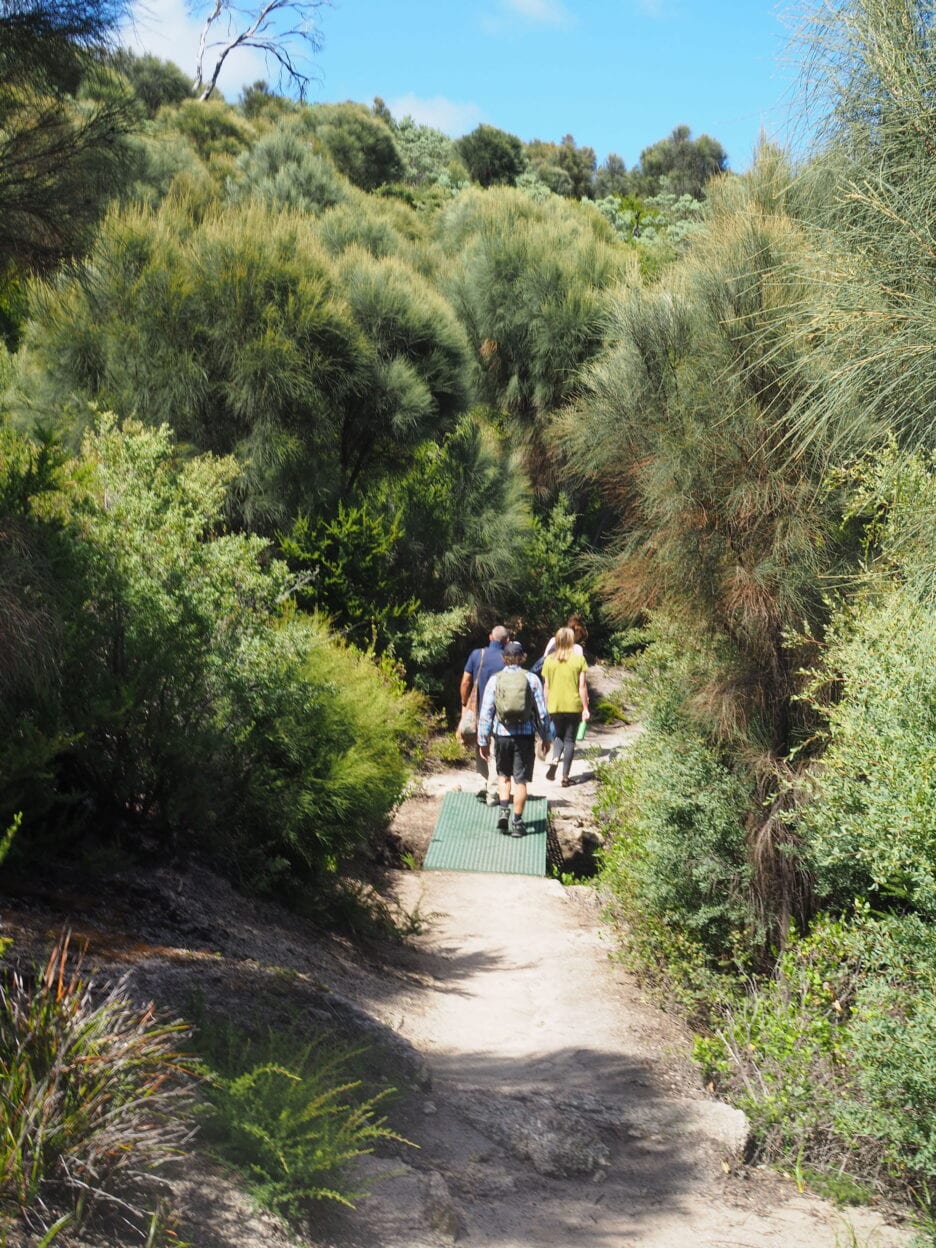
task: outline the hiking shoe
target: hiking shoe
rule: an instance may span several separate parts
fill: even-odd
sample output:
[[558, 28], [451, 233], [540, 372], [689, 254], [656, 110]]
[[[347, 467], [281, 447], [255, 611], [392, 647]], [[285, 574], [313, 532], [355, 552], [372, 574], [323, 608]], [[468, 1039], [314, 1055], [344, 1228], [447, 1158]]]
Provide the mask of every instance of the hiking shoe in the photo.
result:
[[558, 764], [555, 762], [551, 762], [546, 769], [546, 777], [549, 782], [555, 780]]
[[497, 830], [505, 835], [508, 831], [509, 821], [509, 816], [506, 809], [502, 809], [497, 820]]
[[525, 825], [521, 819], [514, 817], [510, 827], [510, 836], [512, 837], [519, 838], [524, 836], [526, 832]]

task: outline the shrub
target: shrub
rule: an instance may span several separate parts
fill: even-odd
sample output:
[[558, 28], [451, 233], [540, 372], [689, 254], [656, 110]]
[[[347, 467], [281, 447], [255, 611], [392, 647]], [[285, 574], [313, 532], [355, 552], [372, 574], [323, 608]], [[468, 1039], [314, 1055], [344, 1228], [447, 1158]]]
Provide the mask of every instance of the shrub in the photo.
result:
[[864, 975], [857, 988], [842, 1061], [850, 1074], [847, 1104], [838, 1116], [839, 1130], [850, 1140], [870, 1141], [870, 1152], [881, 1156], [888, 1173], [916, 1192], [921, 1199], [928, 1192], [930, 1202], [936, 1181], [936, 1078], [931, 1057], [936, 1048], [936, 961], [932, 925], [915, 916], [904, 916], [866, 925], [862, 953]]
[[351, 102], [333, 104], [319, 104], [306, 108], [300, 115], [301, 125], [323, 145], [339, 170], [358, 187], [370, 191], [383, 184], [397, 181], [403, 176], [404, 168], [395, 144], [393, 135], [383, 120], [374, 116], [365, 106]]
[[34, 369], [22, 394], [24, 404], [48, 421], [62, 421], [63, 408], [87, 421], [85, 399], [159, 427], [168, 417], [177, 436], [203, 451], [236, 455], [244, 468], [228, 504], [238, 523], [271, 533], [301, 510], [325, 514], [412, 466], [417, 448], [453, 428], [466, 399], [468, 343], [452, 309], [425, 278], [399, 258], [377, 259], [355, 246], [333, 258], [319, 243], [313, 219], [267, 206], [257, 199], [199, 212], [172, 195], [153, 213], [136, 208], [112, 216], [98, 237], [93, 268], [74, 272], [57, 290], [37, 286], [23, 370]]
[[[0, 796], [5, 814], [23, 808], [32, 822], [16, 843], [25, 852], [43, 819], [56, 838], [92, 811], [96, 834], [165, 847], [182, 835], [189, 846], [212, 848], [230, 871], [244, 870], [255, 884], [271, 882], [286, 871], [321, 879], [334, 871], [334, 858], [361, 843], [395, 803], [405, 783], [407, 754], [421, 735], [419, 697], [406, 695], [392, 670], [331, 639], [323, 622], [289, 613], [290, 573], [280, 561], [261, 562], [267, 546], [261, 539], [217, 531], [233, 463], [205, 456], [177, 462], [170, 433], [102, 417], [80, 460], [60, 465], [58, 489], [9, 480], [41, 514], [30, 517], [43, 540], [51, 533], [65, 549], [46, 608], [53, 621], [55, 676], [42, 716], [29, 706], [34, 680], [22, 655], [6, 681], [0, 664], [0, 710], [17, 728], [0, 742]], [[45, 549], [39, 540], [22, 545], [8, 582], [25, 588], [18, 598], [44, 605], [36, 549]], [[52, 822], [47, 814], [66, 803], [74, 814]]]
[[151, 1005], [142, 1009], [129, 1002], [124, 981], [100, 991], [82, 977], [80, 962], [69, 964], [67, 935], [60, 939], [34, 982], [17, 972], [8, 973], [0, 986], [0, 1204], [19, 1211], [31, 1228], [49, 1230], [52, 1206], [71, 1205], [79, 1222], [99, 1207], [120, 1205], [123, 1211], [142, 1219], [136, 1190], [148, 1175], [178, 1154], [192, 1127], [186, 1116], [191, 1092], [191, 1063], [176, 1051], [185, 1029], [181, 1023], [158, 1021]]
[[245, 649], [229, 681], [227, 755], [219, 780], [227, 791], [208, 836], [219, 853], [233, 854], [236, 868], [260, 888], [305, 882], [334, 883], [340, 857], [349, 854], [377, 829], [403, 792], [408, 771], [407, 756], [424, 734], [419, 696], [405, 694], [392, 666], [377, 667], [371, 657], [329, 636], [320, 619], [288, 617], [279, 630]]
[[533, 642], [538, 650], [561, 624], [575, 613], [590, 621], [595, 619], [598, 612], [596, 577], [586, 569], [584, 542], [576, 535], [577, 517], [565, 493], [560, 492], [554, 504], [543, 517], [534, 516], [526, 543], [524, 564], [508, 599], [522, 617], [525, 642], [530, 650]]
[[276, 207], [290, 207], [316, 215], [335, 205], [347, 206], [350, 188], [327, 155], [313, 149], [293, 119], [286, 119], [268, 134], [258, 140], [237, 159], [234, 173], [228, 181], [228, 197], [234, 202], [249, 197], [256, 197]]
[[847, 1175], [880, 1188], [896, 1186], [925, 1203], [936, 1179], [936, 1085], [931, 1058], [936, 1042], [936, 964], [931, 927], [917, 916], [875, 918], [866, 905], [858, 905], [848, 920], [820, 917], [806, 937], [792, 933], [772, 975], [753, 985], [748, 995], [728, 1008], [715, 1037], [696, 1046], [702, 1063], [724, 1092], [749, 1115], [760, 1155], [767, 1159]]
[[339, 503], [335, 518], [313, 521], [307, 516], [297, 517], [289, 534], [280, 536], [280, 546], [291, 567], [300, 573], [299, 599], [330, 618], [337, 629], [365, 645], [369, 642], [382, 651], [395, 634], [410, 626], [419, 606], [417, 598], [400, 595], [394, 568], [402, 532], [398, 517], [371, 512], [367, 505], [347, 506]]
[[[841, 615], [831, 634], [827, 666], [838, 676], [841, 699], [825, 708], [830, 738], [827, 750], [809, 785], [811, 799], [799, 821], [820, 892], [826, 903], [847, 906], [851, 897], [864, 894], [914, 906], [933, 919], [936, 912], [936, 611], [907, 593], [892, 593]], [[829, 682], [828, 674], [821, 675], [814, 684]]]
[[770, 1161], [802, 1162], [831, 1166], [842, 1160], [834, 1138], [835, 1105], [840, 1098], [839, 1075], [847, 1015], [853, 1003], [861, 949], [860, 932], [841, 921], [820, 920], [807, 938], [798, 938], [792, 931], [772, 977], [765, 977], [726, 1010], [726, 1022], [718, 1028], [718, 1043], [700, 1047], [708, 1075], [716, 1077], [729, 1098], [748, 1114], [760, 1154]]
[[697, 948], [697, 953], [713, 965], [728, 954], [750, 922], [746, 898], [748, 876], [744, 847], [745, 787], [722, 765], [714, 751], [688, 729], [678, 732], [649, 728], [624, 757], [603, 772], [599, 810], [609, 821], [611, 840], [603, 861], [602, 875], [624, 910], [649, 927], [636, 939], [654, 941], [654, 928], [669, 929]]

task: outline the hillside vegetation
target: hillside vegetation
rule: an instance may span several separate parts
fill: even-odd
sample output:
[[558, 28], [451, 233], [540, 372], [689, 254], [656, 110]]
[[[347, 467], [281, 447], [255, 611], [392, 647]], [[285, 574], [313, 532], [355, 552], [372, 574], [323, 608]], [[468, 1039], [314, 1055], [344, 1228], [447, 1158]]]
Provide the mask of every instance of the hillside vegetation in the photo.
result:
[[[533, 652], [572, 610], [587, 615], [602, 655], [633, 664], [645, 731], [635, 749], [603, 774], [601, 810], [609, 835], [602, 867], [632, 958], [693, 1020], [706, 1077], [752, 1117], [760, 1151], [837, 1195], [909, 1197], [932, 1227], [936, 1153], [933, 925], [936, 921], [936, 665], [932, 157], [936, 8], [919, 0], [861, 0], [816, 11], [803, 27], [803, 95], [817, 139], [802, 160], [764, 144], [749, 173], [732, 174], [718, 142], [679, 126], [629, 170], [572, 139], [525, 141], [486, 125], [459, 140], [363, 103], [299, 104], [255, 83], [237, 103], [193, 99], [177, 67], [113, 50], [112, 9], [90, 3], [62, 12], [1, 2], [0, 94], [0, 811], [5, 871], [27, 880], [49, 855], [89, 870], [106, 857], [207, 861], [245, 888], [277, 893], [322, 923], [332, 921], [433, 731], [452, 710], [460, 660], [497, 619], [512, 625]], [[27, 1184], [0, 1155], [0, 1198], [47, 1230], [40, 1171]]]

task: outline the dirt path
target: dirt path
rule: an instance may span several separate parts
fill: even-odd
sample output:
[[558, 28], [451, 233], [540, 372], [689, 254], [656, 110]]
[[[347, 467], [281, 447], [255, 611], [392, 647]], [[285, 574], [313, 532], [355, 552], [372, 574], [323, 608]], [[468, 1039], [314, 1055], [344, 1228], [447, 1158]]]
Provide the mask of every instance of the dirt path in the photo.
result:
[[[375, 1194], [357, 1210], [355, 1241], [373, 1248], [413, 1248], [463, 1239], [474, 1248], [603, 1248], [632, 1244], [650, 1248], [767, 1248], [851, 1248], [856, 1243], [881, 1248], [908, 1242], [907, 1233], [885, 1225], [872, 1210], [842, 1211], [798, 1192], [792, 1182], [743, 1162], [747, 1126], [741, 1113], [706, 1097], [688, 1057], [689, 1038], [675, 1020], [648, 1004], [612, 956], [614, 939], [602, 926], [596, 894], [589, 887], [564, 888], [556, 879], [409, 871], [398, 876], [399, 900], [429, 918], [408, 967], [423, 989], [396, 999], [395, 1029], [427, 1056], [432, 1084], [409, 1103], [404, 1129], [422, 1150], [402, 1174], [399, 1163], [371, 1159], [367, 1166]], [[447, 787], [475, 787], [475, 778], [463, 772], [433, 778], [402, 809], [396, 825], [418, 842]], [[542, 780], [542, 764], [531, 791], [566, 800], [562, 813], [567, 820], [585, 820], [596, 789], [589, 762], [583, 758], [572, 771], [582, 782], [565, 791]], [[634, 731], [603, 730], [595, 739], [604, 754], [626, 746]]]

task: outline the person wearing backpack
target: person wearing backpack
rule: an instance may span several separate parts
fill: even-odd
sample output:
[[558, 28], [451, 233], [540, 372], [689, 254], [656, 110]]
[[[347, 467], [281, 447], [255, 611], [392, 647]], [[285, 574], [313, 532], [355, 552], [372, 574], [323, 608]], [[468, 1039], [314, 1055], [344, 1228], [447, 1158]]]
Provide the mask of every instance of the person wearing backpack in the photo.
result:
[[[520, 642], [512, 641], [503, 646], [504, 669], [487, 683], [479, 716], [478, 745], [482, 757], [489, 760], [492, 740], [499, 788], [498, 831], [522, 838], [526, 830], [523, 820], [528, 785], [532, 779], [535, 756], [535, 739], [538, 734], [546, 739], [551, 735], [548, 716], [539, 678], [521, 668], [526, 653]], [[513, 784], [513, 819], [510, 818], [511, 780]]]

